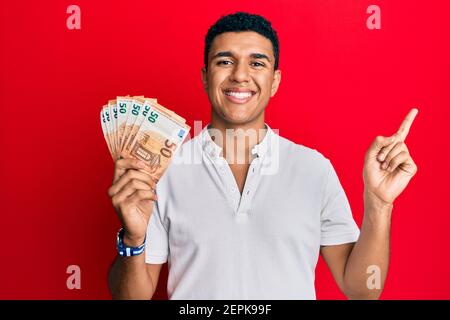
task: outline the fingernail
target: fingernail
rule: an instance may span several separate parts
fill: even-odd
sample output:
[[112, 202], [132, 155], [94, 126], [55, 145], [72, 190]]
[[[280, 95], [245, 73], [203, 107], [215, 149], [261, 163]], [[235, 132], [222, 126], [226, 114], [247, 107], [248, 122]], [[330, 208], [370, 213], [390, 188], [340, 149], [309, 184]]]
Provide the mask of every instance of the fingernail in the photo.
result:
[[383, 153], [380, 153], [379, 156], [379, 160], [382, 161], [384, 160], [385, 156]]
[[386, 169], [388, 166], [387, 162], [384, 162], [382, 165], [382, 169]]
[[142, 161], [138, 161], [138, 167], [143, 168], [145, 167], [145, 163]]

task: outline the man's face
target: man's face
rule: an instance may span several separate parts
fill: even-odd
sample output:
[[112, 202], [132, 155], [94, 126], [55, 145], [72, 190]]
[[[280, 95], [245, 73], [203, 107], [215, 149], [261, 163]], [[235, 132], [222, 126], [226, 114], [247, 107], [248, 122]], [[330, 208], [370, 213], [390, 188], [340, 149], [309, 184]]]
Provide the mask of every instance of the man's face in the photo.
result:
[[228, 32], [221, 34], [214, 38], [208, 57], [208, 70], [202, 70], [202, 75], [204, 86], [212, 106], [213, 117], [228, 124], [247, 124], [262, 118], [270, 97], [274, 96], [278, 88], [281, 77], [281, 72], [274, 69], [275, 58], [271, 41], [258, 33], [250, 31], [248, 32]]

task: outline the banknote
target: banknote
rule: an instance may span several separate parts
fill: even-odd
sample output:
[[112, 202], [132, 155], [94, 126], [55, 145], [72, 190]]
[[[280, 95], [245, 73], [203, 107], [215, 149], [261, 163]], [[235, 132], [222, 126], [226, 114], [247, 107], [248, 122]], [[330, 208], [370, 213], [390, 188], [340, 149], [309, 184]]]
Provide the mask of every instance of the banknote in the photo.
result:
[[131, 146], [142, 123], [144, 119], [147, 115], [151, 107], [151, 103], [156, 103], [156, 99], [143, 98], [142, 106], [139, 106], [139, 109], [135, 109], [131, 110], [132, 115], [131, 117], [135, 117], [133, 125], [129, 126], [129, 130], [127, 133], [126, 141], [122, 149], [123, 150], [129, 153]]
[[117, 133], [117, 107], [116, 100], [109, 100], [108, 102], [108, 106], [111, 119], [111, 133], [110, 131], [111, 142], [114, 150], [115, 156], [116, 159], [117, 157], [118, 145], [116, 131]]
[[107, 104], [102, 107], [102, 118], [104, 119], [105, 123], [104, 122], [106, 133], [106, 139], [109, 147], [111, 151], [111, 155], [115, 160], [116, 158], [116, 152], [115, 147], [113, 144], [112, 138], [113, 126], [112, 121], [112, 117], [110, 113], [110, 109], [108, 104]]
[[117, 122], [119, 143], [119, 147], [121, 150], [123, 143], [123, 137], [129, 110], [130, 110], [132, 102], [132, 97], [128, 96], [119, 96], [115, 99], [117, 100], [118, 116]]
[[172, 112], [168, 112], [156, 103], [151, 103], [150, 109], [146, 116], [143, 120], [136, 135], [127, 152], [133, 157], [142, 160], [145, 164], [144, 170], [151, 175], [158, 181], [167, 168], [174, 155], [178, 150], [191, 128], [181, 121], [181, 117], [176, 117]]
[[101, 110], [100, 111], [100, 118], [103, 135], [105, 140], [107, 144], [108, 149], [113, 159], [114, 159], [113, 150], [110, 143], [109, 138], [109, 131], [107, 125], [107, 121], [106, 112], [103, 110], [108, 106], [103, 106]]
[[142, 170], [151, 175], [157, 180], [159, 180], [169, 165], [172, 159], [187, 136], [191, 128], [186, 124], [186, 120], [171, 110], [159, 104], [155, 98], [147, 98], [143, 96], [131, 96], [118, 96], [114, 99], [108, 100], [108, 103], [101, 108], [100, 113], [100, 117], [102, 132], [109, 151], [114, 161], [120, 158], [121, 155], [132, 157], [142, 160], [145, 164], [145, 168]]

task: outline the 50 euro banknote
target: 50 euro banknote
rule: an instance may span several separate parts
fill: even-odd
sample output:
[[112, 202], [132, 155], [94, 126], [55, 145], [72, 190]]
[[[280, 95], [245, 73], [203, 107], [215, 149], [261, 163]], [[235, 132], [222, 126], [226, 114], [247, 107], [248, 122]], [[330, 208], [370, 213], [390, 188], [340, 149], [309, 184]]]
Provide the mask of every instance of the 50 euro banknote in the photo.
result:
[[186, 124], [184, 119], [176, 114], [172, 111], [158, 104], [156, 99], [152, 99], [141, 96], [137, 96], [131, 97], [129, 96], [121, 97], [109, 101], [107, 105], [103, 106], [100, 114], [103, 133], [112, 157], [115, 162], [121, 155], [136, 158], [142, 160], [145, 164], [144, 171], [151, 175], [158, 181], [169, 165], [171, 160], [183, 142], [190, 131], [190, 127]]

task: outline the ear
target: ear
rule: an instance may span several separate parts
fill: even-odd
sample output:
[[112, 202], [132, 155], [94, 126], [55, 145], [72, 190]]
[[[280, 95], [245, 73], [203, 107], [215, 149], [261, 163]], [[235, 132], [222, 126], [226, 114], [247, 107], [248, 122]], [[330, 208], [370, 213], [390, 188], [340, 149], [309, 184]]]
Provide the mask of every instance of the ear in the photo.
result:
[[205, 68], [205, 67], [201, 69], [202, 76], [202, 80], [203, 86], [205, 91], [207, 91], [208, 88], [207, 83], [207, 72]]
[[281, 70], [277, 69], [279, 70], [275, 70], [273, 78], [273, 81], [271, 89], [271, 97], [273, 97], [276, 93], [279, 87], [281, 80]]

